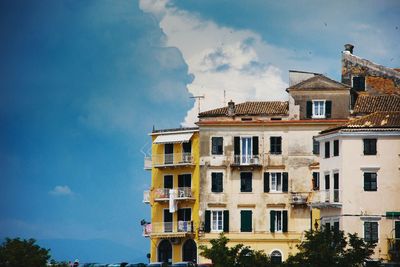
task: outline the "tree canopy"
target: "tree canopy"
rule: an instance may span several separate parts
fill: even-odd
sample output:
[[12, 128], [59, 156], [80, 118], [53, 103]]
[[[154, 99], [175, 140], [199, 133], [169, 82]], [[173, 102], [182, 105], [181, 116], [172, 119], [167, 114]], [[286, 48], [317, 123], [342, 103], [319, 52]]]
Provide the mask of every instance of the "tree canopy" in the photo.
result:
[[50, 250], [42, 248], [37, 244], [35, 239], [22, 240], [19, 238], [11, 239], [7, 237], [0, 247], [0, 267], [42, 267], [46, 266], [47, 262], [50, 257], [49, 252]]
[[325, 228], [323, 230], [311, 231], [306, 231], [306, 240], [297, 246], [300, 251], [295, 255], [291, 255], [287, 260], [285, 266], [295, 266], [308, 267], [317, 266], [332, 267], [336, 266], [347, 267], [359, 266], [372, 255], [375, 244], [366, 242], [356, 234], [348, 234], [346, 237], [343, 231], [342, 231]]

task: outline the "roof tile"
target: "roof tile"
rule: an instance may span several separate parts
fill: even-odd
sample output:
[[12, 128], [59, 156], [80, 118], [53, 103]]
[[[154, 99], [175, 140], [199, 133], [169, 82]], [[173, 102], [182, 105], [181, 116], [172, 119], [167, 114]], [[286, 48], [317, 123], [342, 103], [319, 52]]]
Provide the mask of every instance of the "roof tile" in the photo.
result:
[[[254, 101], [252, 102], [246, 102], [235, 105], [235, 116], [246, 115], [287, 115], [289, 107], [287, 101]], [[228, 112], [228, 107], [219, 108], [199, 113], [199, 117], [210, 117], [227, 116]]]

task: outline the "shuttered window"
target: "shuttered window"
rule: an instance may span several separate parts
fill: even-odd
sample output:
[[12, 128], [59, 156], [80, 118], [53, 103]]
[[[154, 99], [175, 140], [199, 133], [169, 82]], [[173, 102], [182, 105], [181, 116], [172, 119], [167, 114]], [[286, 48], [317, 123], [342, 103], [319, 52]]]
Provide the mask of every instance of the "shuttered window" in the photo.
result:
[[223, 153], [223, 137], [212, 137], [211, 140], [212, 145], [211, 150], [211, 154], [214, 155], [222, 155]]
[[339, 140], [334, 140], [333, 143], [333, 156], [339, 156]]
[[377, 144], [377, 139], [363, 139], [364, 149], [364, 155], [376, 155], [377, 153], [377, 149], [376, 142]]
[[211, 173], [212, 186], [211, 191], [214, 192], [223, 192], [223, 173], [221, 172], [215, 172]]
[[365, 78], [364, 76], [360, 76], [358, 77], [353, 77], [353, 89], [357, 91], [365, 91]]
[[282, 152], [282, 137], [278, 136], [279, 137], [270, 137], [270, 153], [273, 154], [281, 154]]
[[252, 211], [250, 210], [242, 210], [241, 213], [241, 232], [252, 232]]
[[325, 154], [324, 152], [325, 158], [329, 158], [330, 156], [330, 142], [328, 141], [326, 142], [325, 143]]
[[320, 186], [319, 172], [313, 172], [313, 179], [312, 183], [313, 185], [313, 190], [315, 191], [319, 190]]
[[313, 154], [315, 155], [319, 155], [320, 151], [319, 153], [320, 147], [320, 143], [321, 142], [317, 141], [313, 138]]
[[378, 242], [378, 222], [364, 222], [364, 240], [367, 242]]
[[273, 232], [287, 232], [288, 230], [288, 214], [287, 210], [271, 210], [270, 213], [270, 231]]
[[240, 191], [243, 192], [252, 192], [252, 172], [241, 172], [240, 174], [241, 178]]

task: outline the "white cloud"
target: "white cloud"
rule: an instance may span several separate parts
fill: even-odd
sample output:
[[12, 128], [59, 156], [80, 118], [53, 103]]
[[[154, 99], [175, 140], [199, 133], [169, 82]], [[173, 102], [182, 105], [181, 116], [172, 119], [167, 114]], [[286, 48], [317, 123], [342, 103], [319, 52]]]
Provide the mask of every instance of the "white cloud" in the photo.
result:
[[[179, 48], [185, 61], [188, 65], [189, 72], [194, 75], [194, 80], [187, 87], [189, 92], [194, 95], [204, 95], [205, 99], [200, 101], [202, 111], [226, 105], [226, 101], [232, 100], [237, 103], [249, 100], [286, 100], [287, 96], [285, 90], [287, 84], [283, 79], [282, 70], [287, 71], [292, 62], [305, 60], [296, 58], [293, 52], [271, 45], [263, 41], [260, 35], [248, 30], [236, 30], [232, 28], [222, 27], [211, 21], [205, 20], [192, 13], [181, 10], [171, 5], [166, 1], [154, 1], [140, 0], [140, 8], [155, 15], [160, 21], [160, 27], [166, 35], [166, 45]], [[187, 113], [183, 125], [190, 126], [197, 120], [198, 104], [196, 101], [194, 105]], [[270, 62], [283, 62], [283, 64], [274, 64]], [[301, 63], [295, 66], [302, 67]]]
[[49, 193], [54, 196], [70, 196], [74, 194], [70, 188], [66, 185], [62, 186], [63, 185], [57, 185], [59, 186], [55, 186]]

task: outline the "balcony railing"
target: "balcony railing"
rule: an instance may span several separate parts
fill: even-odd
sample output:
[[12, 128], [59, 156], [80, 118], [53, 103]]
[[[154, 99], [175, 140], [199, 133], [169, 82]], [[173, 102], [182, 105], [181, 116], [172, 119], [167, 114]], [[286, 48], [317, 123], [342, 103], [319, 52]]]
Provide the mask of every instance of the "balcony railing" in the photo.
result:
[[178, 221], [176, 222], [168, 222], [154, 223], [143, 225], [143, 236], [159, 235], [166, 234], [166, 235], [171, 234], [177, 234], [194, 233], [194, 225], [193, 221]]
[[260, 160], [259, 155], [234, 155], [234, 158], [233, 165], [261, 165], [261, 161]]
[[290, 203], [293, 205], [303, 205], [307, 204], [308, 197], [309, 193], [297, 192], [291, 192], [291, 196]]
[[[152, 191], [148, 190], [144, 191], [143, 203], [149, 203], [152, 199], [155, 201], [169, 201], [170, 199], [170, 190], [172, 189], [166, 188], [157, 188]], [[178, 187], [171, 190], [175, 190], [176, 194], [175, 195], [175, 200], [181, 200], [194, 199], [193, 189], [190, 187]]]
[[339, 189], [333, 189], [329, 190], [322, 190], [314, 192], [312, 200], [312, 206], [319, 207], [334, 207], [341, 208], [342, 205], [341, 200], [341, 190]]
[[159, 154], [153, 155], [150, 157], [145, 157], [144, 161], [145, 169], [150, 169], [153, 167], [159, 168], [160, 167], [178, 166], [182, 166], [193, 165], [194, 163], [193, 155], [190, 153], [174, 153], [172, 154]]

